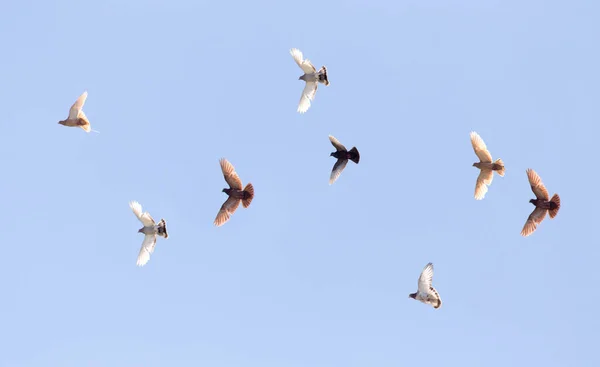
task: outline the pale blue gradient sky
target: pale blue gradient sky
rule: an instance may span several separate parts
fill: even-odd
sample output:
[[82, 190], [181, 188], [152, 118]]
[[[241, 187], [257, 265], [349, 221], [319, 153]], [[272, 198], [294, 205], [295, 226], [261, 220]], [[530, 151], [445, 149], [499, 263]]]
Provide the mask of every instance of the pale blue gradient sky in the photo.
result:
[[[2, 237], [0, 264], [0, 366], [111, 366], [311, 367], [396, 366], [598, 366], [598, 276], [599, 243], [595, 164], [600, 134], [599, 5], [598, 1], [233, 1], [8, 1], [0, 6], [0, 79], [2, 176], [0, 180]], [[226, 225], [217, 229], [211, 223], [225, 198], [218, 158], [229, 158], [245, 183], [253, 182], [257, 194], [249, 210], [240, 208]], [[563, 205], [557, 219], [547, 219], [529, 239], [518, 235], [532, 208], [525, 170], [531, 166], [540, 174], [550, 193], [559, 192]], [[484, 138], [494, 158], [502, 157], [508, 170], [504, 178], [496, 177], [484, 201], [472, 199], [477, 170], [468, 135], [474, 129]], [[144, 269], [134, 266], [143, 236], [135, 232], [140, 226], [127, 204], [136, 199], [156, 218], [166, 218], [171, 238], [159, 240], [154, 254]], [[295, 112], [303, 85], [288, 49], [298, 47], [316, 66], [327, 65], [331, 86], [320, 87], [311, 109], [303, 116]], [[408, 298], [424, 265], [431, 260], [435, 266], [434, 284], [445, 302], [439, 311]], [[334, 186], [327, 185], [333, 160], [328, 133], [361, 152], [360, 165], [350, 163]], [[90, 92], [84, 109], [98, 135], [57, 125], [83, 90]]]

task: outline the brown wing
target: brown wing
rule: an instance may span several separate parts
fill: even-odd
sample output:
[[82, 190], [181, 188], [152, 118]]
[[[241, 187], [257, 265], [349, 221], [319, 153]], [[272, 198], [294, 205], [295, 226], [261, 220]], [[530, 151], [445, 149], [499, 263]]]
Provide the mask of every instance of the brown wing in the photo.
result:
[[229, 197], [224, 203], [221, 207], [215, 219], [214, 223], [216, 226], [220, 226], [224, 224], [229, 220], [231, 215], [235, 212], [239, 205], [241, 199], [232, 198], [234, 197]]
[[240, 178], [235, 171], [234, 166], [223, 157], [220, 161], [222, 171], [225, 180], [232, 189], [242, 190], [242, 182]]
[[548, 201], [549, 199], [549, 195], [547, 190], [542, 182], [542, 181], [538, 174], [532, 169], [527, 169], [527, 173], [529, 182], [532, 190], [538, 199], [542, 199]]
[[530, 215], [527, 220], [521, 232], [522, 236], [526, 237], [530, 235], [535, 231], [537, 227], [544, 219], [546, 215], [547, 210], [536, 207]]

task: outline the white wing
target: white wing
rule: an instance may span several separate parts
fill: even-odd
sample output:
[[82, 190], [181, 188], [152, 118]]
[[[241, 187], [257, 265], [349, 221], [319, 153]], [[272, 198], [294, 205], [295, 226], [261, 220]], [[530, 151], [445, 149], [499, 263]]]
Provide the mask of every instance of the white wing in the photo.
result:
[[301, 51], [295, 48], [294, 48], [289, 51], [297, 64], [304, 72], [304, 73], [308, 74], [316, 72], [316, 68], [312, 65], [310, 61], [306, 59], [307, 60], [303, 59], [303, 55]]
[[311, 100], [314, 100], [318, 86], [318, 82], [307, 82], [305, 87], [303, 90], [297, 111], [300, 113], [305, 113], [309, 108], [311, 104]]
[[156, 243], [156, 235], [145, 235], [136, 263], [137, 266], [144, 266], [149, 260], [151, 255], [154, 251]]
[[428, 263], [423, 270], [419, 278], [418, 283], [418, 291], [424, 295], [426, 295], [430, 293], [430, 289], [432, 285], [433, 271], [433, 265], [432, 263]]
[[71, 107], [70, 109], [68, 118], [71, 119], [77, 119], [79, 115], [79, 113], [82, 109], [85, 102], [88, 94], [86, 90], [83, 93], [76, 101]]
[[132, 201], [129, 205], [132, 210], [136, 216], [143, 224], [146, 227], [154, 226], [155, 222], [148, 212], [142, 213], [142, 206], [136, 201]]

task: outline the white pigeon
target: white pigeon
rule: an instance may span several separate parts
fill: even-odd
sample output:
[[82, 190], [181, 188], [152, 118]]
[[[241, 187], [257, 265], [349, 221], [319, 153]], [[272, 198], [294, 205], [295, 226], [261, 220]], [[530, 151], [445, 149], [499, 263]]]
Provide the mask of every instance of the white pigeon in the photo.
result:
[[316, 69], [308, 59], [304, 59], [301, 51], [293, 47], [290, 52], [295, 61], [305, 74], [299, 77], [299, 80], [304, 80], [306, 84], [301, 96], [301, 98], [297, 110], [300, 113], [304, 113], [309, 109], [312, 100], [314, 100], [318, 86], [318, 82], [324, 84], [328, 87], [329, 83], [327, 76], [327, 70], [325, 66], [322, 66], [318, 72]]
[[70, 108], [68, 118], [64, 120], [59, 121], [58, 123], [65, 126], [72, 127], [79, 127], [88, 132], [93, 131], [98, 133], [98, 131], [91, 129], [90, 123], [82, 109], [84, 105], [88, 95], [87, 91], [84, 91]]
[[141, 222], [145, 226], [138, 230], [138, 233], [143, 233], [145, 235], [137, 260], [137, 266], [144, 266], [149, 260], [151, 255], [154, 251], [156, 243], [156, 236], [158, 235], [167, 239], [168, 237], [165, 220], [161, 219], [158, 226], [148, 212], [142, 212], [142, 206], [137, 201], [133, 201], [128, 204], [136, 216]]
[[432, 263], [428, 263], [423, 270], [418, 280], [418, 291], [415, 293], [409, 294], [409, 298], [413, 298], [426, 304], [432, 305], [436, 309], [441, 307], [442, 303], [441, 299], [438, 293], [432, 285], [433, 271], [434, 273], [433, 265]]

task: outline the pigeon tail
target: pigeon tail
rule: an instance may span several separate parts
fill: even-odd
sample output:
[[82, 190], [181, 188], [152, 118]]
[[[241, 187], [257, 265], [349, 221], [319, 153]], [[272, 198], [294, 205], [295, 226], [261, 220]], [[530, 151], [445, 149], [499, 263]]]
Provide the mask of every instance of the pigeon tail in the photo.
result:
[[502, 177], [504, 177], [505, 171], [505, 169], [503, 161], [499, 158], [493, 163], [496, 165], [500, 166], [500, 168], [495, 171]]
[[166, 226], [166, 221], [163, 219], [161, 219], [158, 225], [158, 235], [163, 237], [166, 239], [168, 238], [168, 234]]
[[253, 199], [254, 195], [254, 189], [252, 184], [248, 183], [244, 189], [243, 192], [244, 192], [244, 196], [242, 200], [242, 204], [244, 208], [248, 208]]
[[557, 215], [560, 208], [560, 199], [559, 195], [555, 193], [551, 199], [550, 200], [550, 204], [549, 215], [552, 220], [556, 215]]
[[327, 86], [330, 84], [328, 80], [327, 71], [326, 67], [324, 66], [322, 66], [318, 73], [319, 75], [319, 81]]
[[349, 152], [350, 154], [350, 158], [348, 158], [354, 162], [354, 163], [358, 164], [360, 159], [360, 155], [359, 152], [356, 147], [353, 147]]

